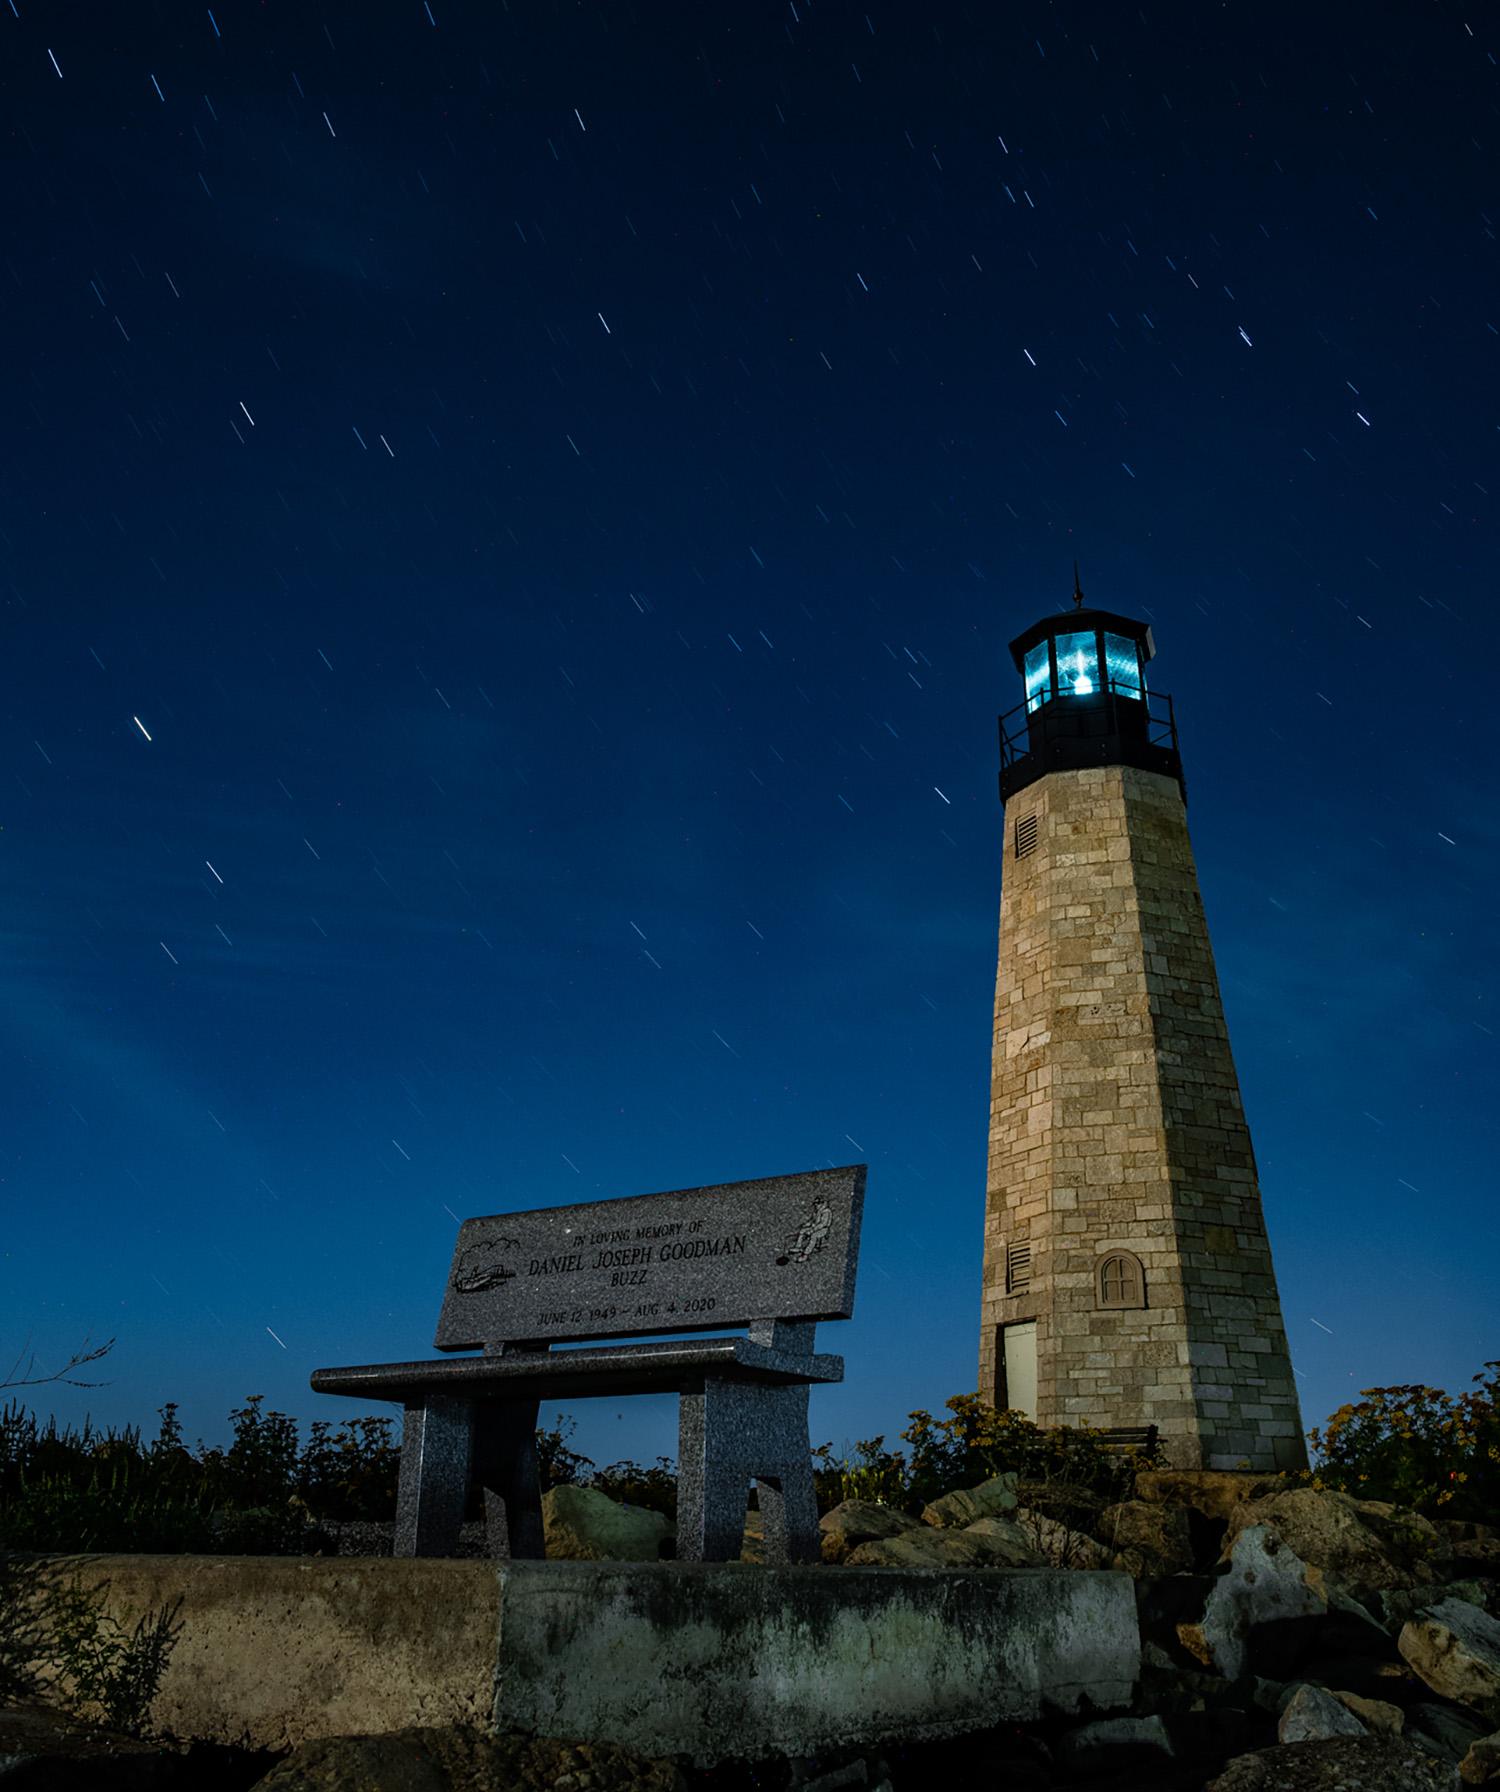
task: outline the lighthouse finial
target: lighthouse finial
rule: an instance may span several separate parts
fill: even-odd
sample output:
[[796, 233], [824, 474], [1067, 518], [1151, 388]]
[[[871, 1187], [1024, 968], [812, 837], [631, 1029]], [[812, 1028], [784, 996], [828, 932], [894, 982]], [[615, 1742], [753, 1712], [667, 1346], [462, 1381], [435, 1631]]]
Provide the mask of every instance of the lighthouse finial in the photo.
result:
[[1075, 587], [1073, 595], [1075, 606], [1082, 608], [1084, 601], [1084, 595], [1082, 591], [1079, 576], [1078, 562], [1075, 558], [1074, 566], [1075, 580]]

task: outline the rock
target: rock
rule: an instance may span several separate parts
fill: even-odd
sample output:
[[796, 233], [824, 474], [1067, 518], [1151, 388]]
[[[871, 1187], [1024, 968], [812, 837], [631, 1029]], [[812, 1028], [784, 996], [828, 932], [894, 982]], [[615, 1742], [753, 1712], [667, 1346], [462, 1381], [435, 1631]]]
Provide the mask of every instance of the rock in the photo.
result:
[[572, 1745], [456, 1727], [413, 1728], [381, 1735], [326, 1738], [301, 1744], [254, 1787], [256, 1792], [483, 1792], [490, 1788], [545, 1787], [568, 1792], [686, 1792], [686, 1780], [673, 1762], [649, 1760], [610, 1744]]
[[765, 1559], [764, 1518], [757, 1508], [748, 1512], [742, 1538], [741, 1562], [763, 1564]]
[[1465, 1785], [1478, 1785], [1500, 1784], [1500, 1731], [1474, 1741], [1458, 1766], [1460, 1777]]
[[660, 1559], [662, 1542], [674, 1535], [674, 1528], [664, 1515], [642, 1508], [619, 1504], [597, 1490], [564, 1484], [551, 1489], [541, 1498], [546, 1552], [548, 1559], [593, 1561], [600, 1560], [652, 1561]]
[[1500, 1718], [1500, 1622], [1464, 1600], [1445, 1600], [1405, 1623], [1398, 1638], [1398, 1650], [1414, 1671], [1438, 1696], [1473, 1708], [1486, 1716]]
[[1398, 1738], [1341, 1736], [1330, 1740], [1279, 1746], [1234, 1758], [1204, 1792], [1451, 1792], [1452, 1771]]
[[1406, 1739], [1447, 1763], [1458, 1763], [1474, 1743], [1483, 1737], [1486, 1727], [1471, 1717], [1448, 1706], [1429, 1703], [1418, 1703], [1408, 1712]]
[[1241, 1531], [1235, 1539], [1227, 1573], [1213, 1584], [1200, 1625], [1179, 1625], [1179, 1635], [1185, 1646], [1227, 1678], [1235, 1681], [1252, 1672], [1282, 1679], [1302, 1655], [1329, 1606], [1325, 1595], [1307, 1583], [1305, 1563], [1271, 1529], [1260, 1524]]
[[[1185, 1656], [1180, 1631], [1184, 1625], [1197, 1628], [1219, 1577], [1205, 1575], [1179, 1576], [1160, 1578], [1136, 1578], [1135, 1589], [1138, 1623], [1142, 1637], [1162, 1647], [1175, 1660]], [[1202, 1652], [1191, 1655], [1201, 1667], [1213, 1665]]]
[[258, 1784], [255, 1792], [450, 1792], [455, 1780], [424, 1739], [424, 1733], [407, 1731], [388, 1735], [325, 1738], [302, 1744]]
[[1122, 1767], [1172, 1757], [1175, 1751], [1161, 1716], [1152, 1715], [1143, 1717], [1118, 1717], [1087, 1723], [1064, 1734], [1058, 1745], [1056, 1756], [1058, 1764], [1071, 1772], [1084, 1774], [1113, 1773]]
[[1340, 1736], [1365, 1735], [1369, 1733], [1365, 1724], [1340, 1701], [1320, 1687], [1305, 1683], [1294, 1688], [1280, 1715], [1277, 1730], [1278, 1743], [1285, 1744], [1321, 1741]]
[[1019, 1503], [1016, 1492], [1017, 1476], [1009, 1473], [992, 1478], [972, 1489], [957, 1491], [942, 1497], [924, 1507], [921, 1517], [926, 1524], [942, 1529], [963, 1529], [981, 1518], [1014, 1513]]
[[1254, 1500], [1234, 1509], [1229, 1520], [1229, 1548], [1236, 1533], [1253, 1525], [1267, 1525], [1309, 1566], [1320, 1569], [1357, 1598], [1373, 1599], [1377, 1592], [1440, 1578], [1436, 1571], [1452, 1561], [1453, 1543], [1424, 1517], [1380, 1502], [1360, 1501], [1335, 1491], [1298, 1488]]
[[1141, 1663], [1133, 1704], [1137, 1711], [1175, 1717], [1190, 1712], [1202, 1712], [1211, 1706], [1220, 1707], [1232, 1697], [1230, 1683], [1216, 1675], [1179, 1666], [1169, 1653], [1153, 1642], [1147, 1641], [1142, 1644]]
[[1324, 1653], [1321, 1634], [1315, 1643], [1313, 1656], [1298, 1676], [1313, 1681], [1330, 1690], [1346, 1691], [1361, 1698], [1399, 1705], [1404, 1708], [1421, 1700], [1428, 1691], [1402, 1660], [1393, 1653], [1390, 1659], [1381, 1661], [1368, 1656], [1332, 1656]]
[[1209, 1518], [1227, 1520], [1235, 1509], [1244, 1503], [1275, 1491], [1281, 1484], [1279, 1476], [1226, 1471], [1140, 1470], [1136, 1477], [1136, 1499], [1143, 1502], [1193, 1510]]
[[1396, 1656], [1391, 1635], [1384, 1625], [1364, 1606], [1334, 1584], [1320, 1570], [1308, 1569], [1309, 1585], [1324, 1593], [1328, 1600], [1328, 1615], [1319, 1632], [1318, 1645], [1320, 1653], [1344, 1656], [1366, 1656], [1380, 1660], [1394, 1660]]
[[1462, 1572], [1500, 1578], [1500, 1537], [1492, 1536], [1458, 1539], [1453, 1545], [1454, 1563]]
[[1397, 1634], [1405, 1623], [1420, 1612], [1447, 1599], [1462, 1599], [1495, 1615], [1491, 1608], [1494, 1596], [1490, 1586], [1485, 1580], [1465, 1579], [1446, 1583], [1432, 1583], [1411, 1588], [1384, 1591], [1379, 1595], [1378, 1606], [1385, 1626], [1393, 1635]]
[[[1263, 1739], [1264, 1725], [1241, 1704], [1219, 1703], [1208, 1707], [1171, 1715], [1166, 1722], [1177, 1759], [1186, 1767], [1191, 1761], [1199, 1769], [1193, 1778], [1173, 1776], [1171, 1783], [1180, 1789], [1190, 1786], [1197, 1792], [1208, 1772], [1217, 1771], [1228, 1758], [1246, 1751]], [[1163, 1781], [1159, 1778], [1150, 1792], [1161, 1792]], [[1137, 1779], [1130, 1783], [1139, 1788], [1141, 1781]]]
[[1056, 1568], [1098, 1569], [1110, 1566], [1110, 1553], [1093, 1537], [1081, 1531], [1073, 1530], [1063, 1523], [1029, 1508], [1018, 1508], [1013, 1517], [1030, 1545], [1043, 1561]]
[[1278, 1717], [1291, 1695], [1293, 1687], [1276, 1681], [1258, 1676], [1252, 1676], [1249, 1683], [1252, 1703], [1259, 1709]]
[[860, 1544], [845, 1556], [844, 1565], [849, 1567], [940, 1568], [978, 1565], [979, 1549], [977, 1543], [964, 1544], [962, 1532], [941, 1532], [925, 1527], [920, 1530], [905, 1532]]
[[1184, 1509], [1134, 1499], [1102, 1509], [1093, 1528], [1093, 1534], [1113, 1555], [1112, 1565], [1139, 1578], [1191, 1573], [1195, 1564], [1188, 1514]]
[[849, 1499], [832, 1509], [819, 1520], [822, 1559], [827, 1563], [843, 1562], [852, 1550], [864, 1543], [895, 1536], [921, 1528], [921, 1521], [890, 1507], [869, 1501]]
[[1432, 1522], [1454, 1542], [1476, 1539], [1500, 1538], [1500, 1526], [1469, 1520], [1438, 1517]]
[[845, 1558], [846, 1567], [939, 1568], [943, 1569], [1036, 1567], [1044, 1564], [1018, 1528], [1001, 1519], [987, 1519], [961, 1531], [921, 1527], [860, 1545]]
[[1018, 1503], [1022, 1507], [1050, 1518], [1070, 1529], [1098, 1536], [1097, 1524], [1101, 1514], [1111, 1502], [1093, 1489], [1058, 1481], [1022, 1481], [1017, 1482]]
[[[186, 1755], [164, 1745], [127, 1736], [39, 1704], [17, 1703], [0, 1707], [0, 1780], [40, 1792], [73, 1792], [84, 1786], [91, 1792], [194, 1792], [202, 1782], [202, 1763], [194, 1764]], [[242, 1760], [253, 1760], [252, 1755], [240, 1754]]]
[[962, 1536], [980, 1541], [993, 1558], [987, 1566], [1036, 1567], [1044, 1563], [1024, 1529], [1009, 1517], [989, 1516], [978, 1520], [963, 1529]]
[[1330, 1694], [1358, 1718], [1368, 1733], [1398, 1736], [1403, 1733], [1406, 1715], [1398, 1706], [1383, 1700], [1366, 1697], [1329, 1686]]

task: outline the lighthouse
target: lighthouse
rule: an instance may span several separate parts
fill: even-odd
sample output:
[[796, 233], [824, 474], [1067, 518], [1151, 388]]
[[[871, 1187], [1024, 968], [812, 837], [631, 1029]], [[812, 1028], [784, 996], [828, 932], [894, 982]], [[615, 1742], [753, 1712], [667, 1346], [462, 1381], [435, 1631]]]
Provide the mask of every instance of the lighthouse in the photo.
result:
[[980, 1393], [1047, 1426], [1153, 1427], [1172, 1467], [1267, 1470], [1305, 1466], [1305, 1443], [1249, 1132], [1241, 1101], [1187, 826], [1184, 779], [1172, 700], [1146, 684], [1156, 645], [1146, 623], [1086, 605], [1075, 574], [1074, 608], [1037, 621], [1010, 644], [1022, 701], [999, 721], [1004, 851], [994, 1023], [980, 1343]]

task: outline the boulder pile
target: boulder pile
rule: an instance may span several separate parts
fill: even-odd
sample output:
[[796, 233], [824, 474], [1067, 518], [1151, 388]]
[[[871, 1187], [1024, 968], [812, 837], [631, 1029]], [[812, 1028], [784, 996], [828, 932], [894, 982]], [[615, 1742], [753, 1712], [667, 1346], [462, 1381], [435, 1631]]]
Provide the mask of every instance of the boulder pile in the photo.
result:
[[1410, 1511], [1268, 1476], [1217, 1472], [1141, 1471], [1132, 1499], [1110, 1504], [1085, 1490], [1000, 1477], [932, 1503], [918, 1517], [862, 1501], [845, 1502], [822, 1519], [824, 1562], [855, 1567], [1116, 1569], [1136, 1579], [1144, 1665], [1133, 1714], [1066, 1728], [1046, 1741], [1060, 1778], [1137, 1773], [1150, 1756], [1159, 1785], [1205, 1786], [1212, 1772], [1220, 1792], [1279, 1787], [1500, 1785], [1500, 1527], [1436, 1523]]

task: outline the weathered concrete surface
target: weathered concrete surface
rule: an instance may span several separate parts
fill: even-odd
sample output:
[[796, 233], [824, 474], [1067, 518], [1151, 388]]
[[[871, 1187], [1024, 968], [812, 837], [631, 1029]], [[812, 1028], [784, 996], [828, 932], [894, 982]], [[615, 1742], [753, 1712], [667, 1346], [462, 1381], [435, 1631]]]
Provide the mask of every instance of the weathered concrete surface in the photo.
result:
[[645, 1756], [687, 1755], [706, 1765], [725, 1758], [810, 1754], [828, 1746], [949, 1735], [1055, 1710], [1116, 1709], [1128, 1704], [1141, 1659], [1133, 1584], [1123, 1573], [991, 1570], [943, 1571], [677, 1563], [499, 1562], [430, 1558], [103, 1556], [62, 1559], [85, 1586], [107, 1585], [105, 1608], [129, 1631], [143, 1615], [180, 1599], [180, 1631], [150, 1716], [177, 1739], [280, 1751], [325, 1738], [458, 1726], [625, 1747]]
[[1074, 1712], [1085, 1698], [1101, 1710], [1127, 1705], [1140, 1663], [1133, 1585], [1123, 1574], [1105, 1572], [921, 1571], [819, 1567], [770, 1570], [737, 1564], [512, 1563], [501, 1565], [500, 1669], [494, 1715], [496, 1727], [579, 1741], [608, 1740], [651, 1755], [684, 1754], [703, 1766], [725, 1758], [807, 1754], [838, 1745], [943, 1736], [1037, 1715], [1045, 1708]]
[[130, 1632], [140, 1616], [180, 1598], [181, 1634], [167, 1665], [151, 1715], [156, 1726], [180, 1738], [277, 1751], [320, 1737], [456, 1724], [487, 1727], [493, 1702], [499, 1593], [493, 1562], [465, 1560], [121, 1555], [72, 1558], [79, 1580], [89, 1587], [109, 1582], [105, 1608]]

